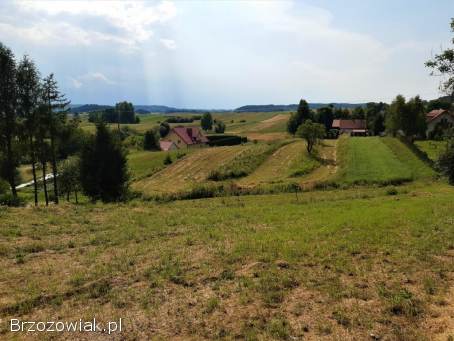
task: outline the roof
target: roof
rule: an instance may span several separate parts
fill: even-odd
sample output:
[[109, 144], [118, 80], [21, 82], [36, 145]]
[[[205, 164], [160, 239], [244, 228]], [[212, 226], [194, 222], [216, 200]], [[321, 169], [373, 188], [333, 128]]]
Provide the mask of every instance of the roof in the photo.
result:
[[208, 139], [204, 136], [198, 127], [175, 127], [171, 130], [176, 134], [182, 139], [185, 144], [189, 145], [203, 143], [207, 143]]
[[436, 109], [438, 110], [433, 110], [426, 114], [426, 118], [427, 122], [429, 122], [433, 120], [446, 113], [449, 114], [450, 114], [450, 112], [444, 109]]
[[344, 129], [363, 130], [367, 128], [366, 121], [367, 120], [357, 119], [352, 120], [348, 119], [334, 119], [333, 122], [332, 127], [335, 128]]
[[159, 140], [160, 145], [160, 149], [164, 151], [172, 150], [171, 149], [173, 144], [175, 146], [173, 142], [171, 141], [165, 141], [161, 140], [160, 142]]

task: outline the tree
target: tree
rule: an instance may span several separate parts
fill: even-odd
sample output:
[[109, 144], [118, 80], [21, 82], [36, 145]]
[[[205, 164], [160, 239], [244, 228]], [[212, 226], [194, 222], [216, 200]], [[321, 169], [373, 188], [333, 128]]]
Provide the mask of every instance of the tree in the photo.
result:
[[159, 139], [157, 131], [154, 127], [153, 129], [147, 130], [144, 135], [144, 139], [143, 146], [144, 150], [155, 150], [159, 149]]
[[218, 121], [215, 126], [215, 132], [217, 133], [221, 133], [221, 134], [225, 132], [226, 127], [224, 122], [220, 121]]
[[123, 148], [119, 140], [114, 138], [112, 133], [103, 122], [97, 124], [96, 129], [96, 133], [90, 142], [85, 145], [81, 154], [80, 171], [82, 189], [86, 195], [90, 197], [93, 201], [100, 200], [104, 202], [108, 202], [121, 200], [125, 198], [128, 190], [128, 184], [129, 176], [127, 168], [127, 163], [126, 152]]
[[14, 145], [17, 132], [17, 121], [16, 112], [17, 108], [16, 63], [12, 51], [0, 42], [0, 145], [1, 149], [5, 151], [4, 159], [2, 169], [3, 173], [2, 175], [8, 182], [10, 186], [13, 198], [17, 199], [16, 180], [16, 171], [18, 163], [18, 158], [14, 151]]
[[213, 119], [211, 114], [209, 113], [204, 113], [201, 119], [201, 126], [203, 130], [207, 131], [212, 129], [213, 125]]
[[331, 104], [330, 106], [319, 108], [317, 111], [316, 119], [317, 123], [320, 123], [324, 125], [326, 130], [329, 131], [332, 127], [334, 116], [333, 106]]
[[310, 120], [306, 120], [298, 129], [297, 134], [300, 137], [306, 140], [307, 144], [306, 147], [309, 154], [311, 154], [314, 146], [318, 143], [320, 139], [324, 138], [325, 134], [325, 128], [323, 124], [315, 123]]
[[58, 179], [61, 192], [61, 194], [66, 194], [67, 201], [69, 201], [70, 194], [74, 192], [76, 203], [78, 203], [78, 193], [80, 190], [80, 160], [77, 156], [72, 156], [64, 160], [63, 160], [60, 166], [60, 171]]
[[287, 122], [287, 130], [291, 135], [295, 136], [295, 134], [298, 128], [298, 121], [295, 113], [292, 113], [290, 116], [289, 120]]
[[37, 109], [40, 91], [40, 80], [39, 73], [33, 61], [28, 58], [28, 56], [24, 56], [17, 69], [17, 87], [18, 109], [19, 117], [23, 120], [24, 134], [31, 162], [34, 188], [34, 197], [35, 207], [38, 203], [38, 193], [36, 169], [36, 161], [37, 157], [36, 152], [36, 140], [38, 120], [37, 117]]
[[159, 127], [159, 133], [161, 137], [162, 138], [163, 138], [168, 135], [168, 134], [170, 131], [170, 126], [168, 122], [162, 122]]
[[450, 184], [454, 186], [454, 140], [452, 137], [448, 142], [447, 148], [446, 150], [440, 157], [437, 164], [440, 169], [448, 178]]
[[299, 127], [302, 123], [309, 119], [312, 119], [312, 115], [307, 102], [303, 99], [301, 99], [299, 103], [296, 115], [296, 119]]
[[401, 127], [401, 120], [402, 116], [405, 116], [405, 111], [407, 110], [406, 105], [406, 100], [402, 95], [398, 95], [393, 101], [390, 106], [386, 116], [385, 124], [386, 130], [394, 136], [395, 136]]
[[129, 123], [131, 124], [136, 123], [135, 113], [134, 111], [134, 107], [132, 103], [125, 101], [117, 103], [116, 103], [115, 107], [115, 111], [117, 114], [117, 120], [118, 124], [121, 123]]
[[410, 99], [407, 104], [407, 109], [405, 112], [406, 116], [402, 117], [402, 129], [405, 134], [413, 143], [414, 137], [418, 136], [425, 137], [427, 127], [426, 122], [425, 109], [424, 104], [420, 97], [416, 95], [416, 97]]
[[353, 110], [351, 116], [352, 119], [365, 119], [366, 117], [364, 109], [360, 106], [353, 108]]
[[[436, 55], [430, 60], [425, 63], [426, 67], [432, 69], [431, 75], [436, 76], [442, 76], [443, 78], [440, 84], [440, 89], [445, 93], [451, 97], [451, 103], [454, 99], [454, 48], [449, 48]], [[450, 25], [451, 27], [451, 31], [454, 32], [454, 18], [453, 18]], [[454, 38], [452, 42], [454, 45]]]
[[59, 200], [58, 187], [58, 182], [57, 180], [58, 172], [56, 150], [56, 145], [60, 129], [65, 125], [67, 116], [67, 108], [70, 103], [60, 91], [59, 91], [57, 82], [54, 77], [55, 76], [51, 73], [48, 77], [44, 78], [42, 86], [42, 100], [47, 110], [47, 120], [50, 143], [50, 152], [53, 178], [54, 200], [55, 204], [58, 204]]

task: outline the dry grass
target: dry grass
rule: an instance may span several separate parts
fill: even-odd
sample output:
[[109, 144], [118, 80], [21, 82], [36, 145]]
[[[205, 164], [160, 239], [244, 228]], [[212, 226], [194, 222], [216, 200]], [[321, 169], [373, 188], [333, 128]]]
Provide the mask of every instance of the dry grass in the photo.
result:
[[[239, 198], [221, 198], [156, 204], [138, 201], [115, 205], [63, 205], [59, 207], [2, 209], [0, 236], [0, 318], [4, 321], [13, 317], [31, 320], [72, 320], [97, 318], [100, 322], [123, 318], [125, 331], [115, 339], [218, 340], [321, 340], [367, 340], [372, 333], [383, 340], [444, 340], [449, 336], [453, 309], [452, 286], [454, 266], [453, 189], [446, 184], [413, 184], [400, 187], [398, 196], [389, 196], [384, 188], [367, 188], [305, 193], [297, 203], [293, 195], [255, 196]], [[74, 335], [54, 335], [28, 334], [28, 339], [59, 338], [74, 339]], [[107, 339], [103, 334], [77, 334], [77, 339], [94, 340]], [[3, 322], [0, 326], [0, 338], [9, 340], [12, 336]]]
[[205, 148], [194, 152], [164, 169], [150, 178], [143, 179], [133, 184], [133, 188], [147, 194], [165, 193], [181, 191], [190, 188], [195, 184], [204, 182], [210, 173], [222, 165], [227, 163], [243, 151], [252, 146], [230, 146], [228, 147]]

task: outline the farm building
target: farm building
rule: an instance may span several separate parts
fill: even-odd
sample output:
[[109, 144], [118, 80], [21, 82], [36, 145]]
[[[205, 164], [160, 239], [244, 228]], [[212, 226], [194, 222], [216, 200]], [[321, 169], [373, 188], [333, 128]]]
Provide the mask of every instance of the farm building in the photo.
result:
[[164, 142], [163, 147], [173, 148], [172, 145], [176, 147], [174, 149], [190, 148], [201, 147], [207, 146], [208, 140], [201, 131], [198, 127], [173, 127], [164, 139], [160, 141], [160, 145]]
[[163, 151], [177, 150], [177, 147], [174, 142], [170, 141], [161, 140], [160, 142], [159, 140], [160, 145], [160, 149]]
[[454, 115], [447, 110], [441, 109], [433, 110], [426, 114], [427, 129], [426, 134], [428, 138], [433, 138], [438, 136], [436, 135], [442, 134], [444, 130], [451, 128], [454, 124]]
[[336, 119], [333, 121], [332, 128], [335, 129], [339, 129], [340, 134], [341, 133], [348, 133], [352, 135], [360, 136], [364, 136], [367, 135], [367, 127], [366, 120], [360, 119]]

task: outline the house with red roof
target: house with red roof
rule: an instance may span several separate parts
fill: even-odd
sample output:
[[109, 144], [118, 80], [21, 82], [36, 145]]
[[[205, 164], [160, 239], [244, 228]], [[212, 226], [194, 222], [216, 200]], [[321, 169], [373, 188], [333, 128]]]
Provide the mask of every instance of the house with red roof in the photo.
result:
[[[176, 149], [192, 148], [196, 148], [203, 147], [208, 145], [208, 140], [207, 138], [198, 127], [185, 127], [181, 126], [171, 128], [167, 136], [160, 141], [161, 149], [163, 148], [172, 148], [172, 143]], [[172, 150], [168, 149], [166, 150]]]
[[332, 128], [334, 129], [338, 129], [340, 133], [348, 133], [352, 135], [359, 136], [366, 136], [367, 134], [367, 125], [366, 120], [360, 119], [337, 119], [333, 120]]
[[443, 109], [437, 109], [430, 112], [426, 114], [426, 118], [427, 128], [426, 134], [428, 138], [433, 138], [437, 132], [441, 132], [446, 129], [448, 129], [454, 126], [454, 115], [450, 111]]

